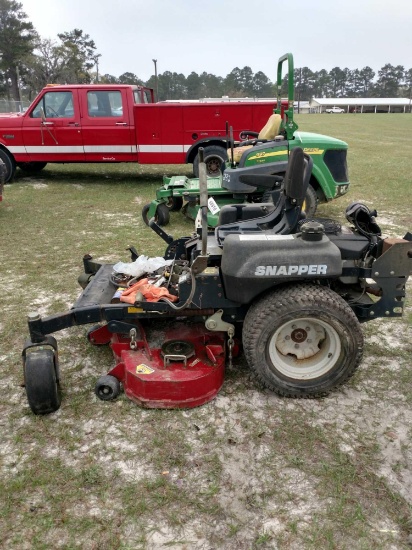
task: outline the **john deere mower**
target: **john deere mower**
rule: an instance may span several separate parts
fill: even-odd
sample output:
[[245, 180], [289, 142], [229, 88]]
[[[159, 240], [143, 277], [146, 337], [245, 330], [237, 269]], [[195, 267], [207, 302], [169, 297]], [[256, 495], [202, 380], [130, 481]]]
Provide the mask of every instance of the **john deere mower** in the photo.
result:
[[[313, 217], [318, 204], [332, 200], [346, 194], [349, 188], [349, 183], [346, 159], [348, 145], [341, 140], [318, 134], [298, 131], [298, 127], [294, 119], [294, 67], [292, 54], [288, 53], [279, 59], [277, 70], [277, 105], [264, 128], [258, 133], [245, 129], [239, 136], [241, 141], [235, 141], [227, 123], [226, 132], [227, 155], [220, 159], [222, 166], [222, 174], [208, 178], [207, 186], [210, 197], [208, 223], [211, 228], [216, 226], [220, 209], [226, 205], [241, 202], [245, 203], [266, 202], [270, 199], [271, 179], [264, 177], [276, 175], [280, 179], [284, 174], [289, 153], [296, 147], [300, 147], [313, 158], [313, 168], [305, 198], [304, 209], [308, 217]], [[158, 225], [167, 226], [170, 218], [170, 211], [180, 210], [191, 219], [196, 219], [199, 208], [199, 179], [182, 176], [163, 177], [163, 185], [156, 193], [156, 199], [143, 207], [142, 216], [147, 225], [152, 217]], [[288, 67], [288, 96], [287, 109], [281, 99], [282, 71], [285, 61]], [[206, 151], [210, 144], [206, 138], [202, 144]]]
[[96, 381], [95, 395], [104, 402], [116, 399], [121, 392], [144, 408], [190, 408], [206, 403], [217, 394], [224, 380], [225, 364], [230, 364], [242, 345], [249, 366], [263, 384], [280, 395], [300, 398], [322, 396], [349, 380], [361, 362], [363, 350], [362, 322], [382, 317], [399, 317], [403, 312], [406, 283], [412, 269], [412, 234], [407, 232], [404, 239], [382, 238], [375, 213], [359, 202], [351, 204], [346, 211], [348, 227], [330, 220], [307, 220], [302, 214], [302, 206], [311, 177], [313, 159], [296, 146], [291, 152], [282, 184], [267, 204], [240, 204], [221, 207], [217, 228], [211, 232], [207, 225], [206, 163], [200, 162], [200, 188], [201, 230], [189, 236], [173, 239], [152, 219], [149, 226], [166, 242], [166, 250], [158, 265], [131, 247], [131, 261], [122, 265], [96, 262], [89, 254], [83, 257], [84, 272], [78, 279], [84, 291], [69, 311], [42, 318], [37, 312], [28, 315], [29, 338], [23, 349], [24, 382], [29, 405], [35, 414], [47, 414], [57, 410], [61, 403], [60, 387], [62, 383], [57, 341], [51, 334], [76, 325], [92, 325], [86, 335], [92, 345], [110, 345], [115, 363]]

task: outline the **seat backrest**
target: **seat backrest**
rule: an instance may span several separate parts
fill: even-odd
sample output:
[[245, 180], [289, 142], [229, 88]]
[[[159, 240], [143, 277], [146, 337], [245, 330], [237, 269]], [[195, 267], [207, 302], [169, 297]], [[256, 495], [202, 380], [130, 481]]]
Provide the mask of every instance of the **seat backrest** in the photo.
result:
[[223, 219], [223, 224], [215, 228], [215, 235], [218, 243], [221, 247], [228, 234], [249, 234], [259, 232], [269, 232], [273, 234], [290, 234], [294, 232], [302, 215], [302, 207], [307, 191], [313, 165], [313, 160], [310, 156], [305, 154], [301, 148], [295, 147], [290, 154], [284, 180], [284, 185], [276, 204], [263, 204], [259, 206], [267, 208], [268, 214], [249, 220], [248, 209], [252, 208], [256, 213], [256, 204], [244, 205], [241, 210], [241, 220], [236, 213], [236, 220], [228, 217]]
[[[243, 146], [241, 141], [234, 149], [233, 156], [233, 162], [239, 163], [242, 156], [245, 151], [252, 148], [257, 139], [257, 141], [270, 141], [274, 140], [279, 133], [280, 128], [282, 120], [280, 114], [272, 114], [269, 118], [265, 125], [254, 140], [250, 141], [245, 141]], [[231, 149], [228, 149], [227, 154], [228, 154], [228, 158], [232, 163], [232, 158]]]
[[284, 185], [285, 195], [291, 199], [302, 205], [306, 195], [312, 169], [313, 165], [313, 159], [304, 153], [302, 148], [296, 147], [290, 152], [288, 165], [284, 179]]
[[282, 120], [280, 114], [272, 114], [265, 125], [260, 131], [258, 136], [258, 140], [274, 140], [279, 133], [280, 128]]

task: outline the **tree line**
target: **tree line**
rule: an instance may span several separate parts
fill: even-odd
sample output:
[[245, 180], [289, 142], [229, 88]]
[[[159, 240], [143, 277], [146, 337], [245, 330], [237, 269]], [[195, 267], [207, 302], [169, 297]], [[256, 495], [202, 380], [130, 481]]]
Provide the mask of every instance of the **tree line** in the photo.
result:
[[[187, 76], [180, 73], [166, 71], [144, 82], [132, 72], [126, 72], [119, 76], [99, 73], [100, 55], [90, 36], [79, 29], [59, 33], [55, 40], [41, 38], [23, 10], [22, 4], [14, 0], [0, 0], [0, 97], [17, 100], [30, 100], [48, 83], [70, 84], [79, 83], [108, 83], [143, 84], [158, 91], [158, 100], [179, 99], [197, 99], [207, 97], [273, 97], [277, 95], [276, 85], [261, 71], [254, 73], [249, 66], [235, 68], [224, 77], [204, 72], [200, 74], [192, 72]], [[309, 100], [314, 97], [410, 97], [412, 85], [412, 68], [408, 69], [401, 65], [394, 65], [387, 63], [377, 73], [369, 66], [359, 69], [353, 69], [335, 67], [330, 70], [313, 71], [308, 67], [297, 68], [294, 72], [296, 100]], [[287, 95], [287, 76], [282, 83], [281, 95]]]

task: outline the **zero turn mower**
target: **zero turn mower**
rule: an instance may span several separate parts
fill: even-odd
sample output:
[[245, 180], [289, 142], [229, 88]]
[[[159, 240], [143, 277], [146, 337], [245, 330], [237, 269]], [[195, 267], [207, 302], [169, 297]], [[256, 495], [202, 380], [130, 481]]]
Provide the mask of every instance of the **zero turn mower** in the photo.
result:
[[[70, 311], [42, 318], [35, 312], [27, 317], [30, 336], [23, 349], [24, 379], [29, 405], [35, 414], [49, 414], [60, 407], [60, 374], [57, 341], [51, 334], [76, 325], [91, 324], [87, 339], [94, 345], [110, 345], [116, 363], [96, 381], [95, 392], [100, 400], [114, 400], [123, 389], [127, 397], [144, 407], [169, 408], [190, 408], [205, 403], [215, 396], [223, 383], [225, 364], [232, 362], [241, 341], [248, 364], [262, 383], [281, 396], [304, 397], [322, 396], [348, 380], [360, 364], [363, 351], [362, 322], [382, 317], [399, 317], [403, 312], [406, 283], [412, 269], [412, 234], [407, 232], [404, 239], [383, 238], [375, 219], [376, 214], [360, 203], [351, 204], [345, 213], [350, 225], [343, 226], [331, 220], [306, 220], [300, 211], [310, 179], [313, 160], [298, 147], [291, 151], [284, 180], [270, 203], [233, 205], [222, 208], [215, 232], [209, 232], [207, 226], [207, 208], [206, 169], [203, 161], [200, 165], [200, 202], [202, 226], [198, 233], [173, 240], [152, 218], [149, 225], [167, 244], [161, 268], [134, 276], [116, 271], [112, 264], [100, 264], [88, 255], [83, 258], [84, 272], [78, 279], [84, 289]], [[140, 262], [143, 256], [131, 247], [131, 265]]]

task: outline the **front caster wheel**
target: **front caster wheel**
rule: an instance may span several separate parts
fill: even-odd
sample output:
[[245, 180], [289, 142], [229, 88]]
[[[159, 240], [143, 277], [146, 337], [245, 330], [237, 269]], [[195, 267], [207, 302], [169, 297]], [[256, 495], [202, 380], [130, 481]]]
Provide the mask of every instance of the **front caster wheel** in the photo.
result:
[[99, 378], [96, 383], [95, 388], [95, 393], [99, 399], [105, 401], [114, 400], [119, 396], [120, 392], [120, 383], [118, 379], [110, 375], [106, 375]]
[[[164, 203], [158, 204], [154, 218], [156, 223], [160, 226], [164, 226], [168, 225], [170, 218], [170, 212], [168, 206]], [[151, 205], [148, 204], [143, 207], [142, 212], [142, 217], [145, 224], [149, 225], [148, 213]]]
[[349, 305], [339, 296], [329, 288], [311, 284], [300, 284], [283, 288], [266, 295], [252, 305], [246, 316], [243, 329], [243, 342], [247, 361], [263, 384], [280, 395], [294, 397], [318, 397], [326, 394], [349, 379], [360, 364], [363, 348], [363, 337], [358, 320]]
[[49, 349], [39, 349], [28, 352], [24, 362], [24, 376], [26, 393], [29, 405], [34, 414], [40, 415], [52, 413], [59, 409], [61, 402], [61, 396], [55, 353]]

